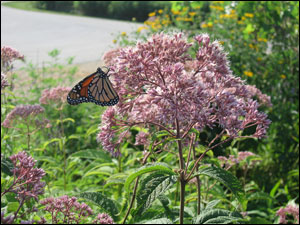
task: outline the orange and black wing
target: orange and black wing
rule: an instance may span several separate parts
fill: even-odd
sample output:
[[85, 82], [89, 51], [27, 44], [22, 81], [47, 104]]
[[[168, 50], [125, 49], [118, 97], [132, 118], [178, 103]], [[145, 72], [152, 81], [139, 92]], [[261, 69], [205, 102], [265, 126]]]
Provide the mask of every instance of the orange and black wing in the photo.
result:
[[116, 92], [113, 88], [111, 83], [108, 78], [107, 73], [104, 73], [99, 67], [96, 72], [88, 76], [81, 81], [76, 85], [74, 87], [69, 93], [67, 97], [68, 104], [75, 105], [85, 102], [92, 102], [98, 105], [105, 106], [110, 106], [114, 105], [118, 103], [119, 98]]
[[93, 102], [98, 105], [105, 106], [112, 106], [118, 103], [119, 99], [119, 98], [110, 81], [107, 75], [107, 73], [104, 73], [99, 67], [98, 70], [100, 69], [99, 73], [100, 75], [94, 78], [91, 82], [88, 89], [88, 95], [91, 102]]

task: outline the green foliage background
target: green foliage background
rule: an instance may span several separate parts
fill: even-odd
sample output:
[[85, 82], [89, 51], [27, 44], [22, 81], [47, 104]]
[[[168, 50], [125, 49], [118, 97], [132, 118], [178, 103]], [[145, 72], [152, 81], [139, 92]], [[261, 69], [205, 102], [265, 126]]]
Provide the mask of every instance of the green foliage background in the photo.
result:
[[[154, 33], [162, 32], [182, 31], [190, 37], [205, 32], [222, 43], [228, 54], [233, 72], [271, 97], [272, 107], [262, 107], [272, 121], [268, 134], [268, 138], [260, 140], [240, 140], [222, 148], [217, 152], [208, 155], [205, 162], [218, 165], [217, 155], [236, 155], [238, 151], [250, 151], [260, 156], [261, 163], [250, 170], [245, 177], [242, 168], [238, 166], [230, 170], [243, 184], [246, 195], [242, 196], [224, 191], [224, 185], [230, 188], [234, 184], [226, 182], [230, 175], [214, 176], [215, 170], [206, 174], [207, 169], [203, 168], [199, 173], [202, 177], [203, 205], [205, 209], [200, 217], [192, 210], [196, 205], [196, 187], [191, 185], [187, 187], [187, 200], [190, 204], [186, 211], [186, 221], [203, 222], [208, 221], [213, 216], [226, 216], [226, 221], [236, 221], [239, 216], [231, 214], [236, 208], [237, 203], [233, 196], [236, 195], [250, 216], [246, 223], [259, 223], [275, 222], [275, 211], [291, 201], [299, 202], [299, 2], [288, 1], [284, 2], [277, 1], [203, 2], [195, 2], [178, 1], [174, 2], [102, 1], [39, 1], [35, 3], [38, 8], [119, 19], [145, 21], [144, 25], [132, 34], [119, 34], [114, 42], [122, 46], [136, 43], [136, 39], [144, 40]], [[145, 190], [139, 188], [138, 205], [131, 215], [143, 211], [145, 215], [135, 220], [135, 216], [129, 217], [129, 222], [156, 220], [156, 222], [174, 222], [178, 214], [178, 185], [172, 186], [173, 182], [172, 172], [161, 174], [169, 169], [156, 165], [147, 170], [140, 167], [140, 160], [143, 156], [143, 146], [134, 146], [135, 136], [139, 130], [131, 129], [131, 139], [121, 147], [122, 157], [117, 159], [109, 157], [95, 139], [101, 119], [101, 114], [104, 109], [91, 104], [83, 104], [76, 107], [64, 106], [62, 111], [57, 110], [59, 105], [43, 105], [46, 110], [44, 116], [52, 121], [52, 128], [38, 131], [31, 136], [30, 154], [38, 161], [38, 166], [46, 171], [47, 192], [44, 197], [66, 194], [80, 195], [89, 200], [102, 210], [109, 212], [117, 222], [121, 222], [128, 206], [130, 189], [133, 180], [127, 179], [143, 175], [142, 186]], [[5, 92], [5, 100], [1, 94], [1, 123], [5, 119], [5, 115], [19, 104], [33, 104], [38, 103], [42, 90], [67, 83], [71, 86], [75, 81], [72, 77], [77, 70], [76, 66], [66, 67], [55, 62], [60, 51], [55, 50], [48, 54], [53, 57], [53, 63], [41, 69], [29, 63], [23, 68], [30, 76], [23, 84], [30, 86], [29, 93], [11, 89]], [[23, 149], [27, 149], [27, 138], [17, 130], [9, 129], [1, 127], [1, 153], [7, 157]], [[176, 167], [176, 162], [167, 154], [162, 153], [151, 159], [158, 162], [162, 161], [171, 167]], [[10, 82], [17, 82], [19, 78], [17, 74], [11, 73]], [[146, 204], [142, 199], [158, 199]], [[5, 187], [8, 177], [0, 183]], [[210, 137], [203, 135], [203, 143]], [[6, 208], [10, 201], [2, 203]], [[20, 130], [24, 129], [24, 125], [18, 125]], [[160, 191], [153, 191], [160, 186]], [[215, 205], [222, 209], [214, 209]], [[67, 60], [72, 65], [72, 59]], [[124, 191], [126, 185], [128, 193]], [[150, 171], [151, 175], [145, 176]], [[218, 180], [217, 184], [212, 179]], [[163, 195], [168, 188], [167, 194]]]

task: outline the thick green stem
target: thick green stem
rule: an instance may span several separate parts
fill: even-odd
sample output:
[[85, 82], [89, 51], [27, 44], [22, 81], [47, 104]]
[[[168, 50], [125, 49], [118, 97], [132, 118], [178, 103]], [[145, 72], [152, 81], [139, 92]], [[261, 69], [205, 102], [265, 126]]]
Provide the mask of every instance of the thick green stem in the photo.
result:
[[176, 124], [177, 134], [176, 136], [178, 140], [177, 139], [178, 149], [179, 158], [180, 172], [180, 211], [179, 215], [180, 219], [180, 224], [183, 224], [184, 210], [185, 191], [185, 187], [186, 183], [184, 169], [184, 162], [182, 148], [182, 142], [180, 138], [180, 129], [178, 120], [176, 117]]

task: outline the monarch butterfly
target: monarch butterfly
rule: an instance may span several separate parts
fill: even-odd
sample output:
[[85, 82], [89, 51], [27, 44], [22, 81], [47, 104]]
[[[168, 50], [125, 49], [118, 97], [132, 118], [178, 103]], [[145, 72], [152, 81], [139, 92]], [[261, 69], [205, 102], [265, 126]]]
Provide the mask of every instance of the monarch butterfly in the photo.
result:
[[109, 71], [107, 73], [103, 72], [101, 68], [97, 68], [97, 71], [89, 75], [72, 88], [67, 97], [67, 100], [70, 105], [75, 105], [86, 102], [92, 102], [98, 105], [105, 106], [112, 106], [118, 103], [119, 98], [116, 92], [113, 88], [111, 83], [107, 75]]

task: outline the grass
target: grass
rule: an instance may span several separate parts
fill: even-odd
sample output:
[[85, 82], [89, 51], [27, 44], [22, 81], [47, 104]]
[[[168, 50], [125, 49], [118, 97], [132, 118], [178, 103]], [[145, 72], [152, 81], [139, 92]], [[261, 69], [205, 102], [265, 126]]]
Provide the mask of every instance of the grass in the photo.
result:
[[[36, 1], [14, 1], [10, 2], [6, 2], [1, 4], [8, 7], [9, 7], [23, 10], [39, 12], [45, 12], [49, 13], [58, 14], [70, 15], [70, 13], [60, 12], [47, 10], [39, 9], [34, 6], [34, 2]], [[79, 16], [81, 15], [71, 14], [75, 16]]]
[[33, 1], [14, 1], [10, 2], [6, 2], [1, 4], [8, 7], [10, 7], [18, 9], [33, 11], [45, 11], [43, 10], [42, 10], [35, 8], [33, 4], [34, 4]]

